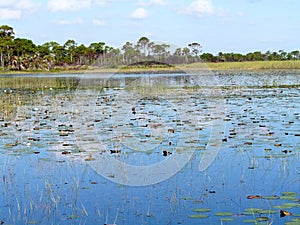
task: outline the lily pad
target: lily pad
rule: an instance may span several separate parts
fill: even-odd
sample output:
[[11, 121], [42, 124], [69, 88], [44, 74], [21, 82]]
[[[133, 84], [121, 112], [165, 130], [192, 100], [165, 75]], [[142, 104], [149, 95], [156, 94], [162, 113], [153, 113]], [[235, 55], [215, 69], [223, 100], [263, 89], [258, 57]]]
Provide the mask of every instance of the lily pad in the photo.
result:
[[264, 210], [263, 209], [255, 208], [248, 208], [244, 210], [246, 211], [244, 212], [248, 212], [253, 214], [258, 213], [262, 213], [260, 212]]
[[286, 208], [290, 207], [291, 208], [296, 207], [300, 207], [300, 204], [298, 203], [285, 203], [281, 206], [284, 208]]
[[234, 214], [231, 212], [217, 212], [213, 215], [220, 216], [231, 216]]
[[192, 210], [195, 212], [199, 212], [204, 213], [205, 212], [209, 212], [212, 210], [209, 208], [196, 208]]
[[276, 200], [281, 198], [278, 196], [264, 196], [263, 198], [267, 200]]
[[296, 207], [297, 204], [295, 203], [286, 203], [281, 205], [275, 206], [272, 208], [281, 209], [290, 209], [294, 207]]
[[256, 223], [258, 221], [251, 219], [246, 219], [248, 220], [243, 220], [244, 223]]
[[259, 212], [262, 214], [275, 214], [278, 212], [275, 210], [263, 210]]
[[267, 217], [258, 217], [254, 220], [259, 221], [268, 221], [270, 219]]
[[229, 222], [235, 220], [232, 218], [220, 218], [221, 221]]
[[285, 225], [300, 225], [300, 220], [296, 219], [292, 220], [294, 221], [286, 222]]
[[297, 200], [297, 198], [293, 196], [281, 196], [280, 199], [284, 200], [288, 200], [295, 201]]
[[282, 192], [282, 195], [285, 196], [296, 196], [299, 194], [295, 192]]
[[33, 220], [32, 221], [28, 221], [27, 224], [38, 224], [40, 222]]
[[193, 215], [189, 215], [189, 218], [199, 219], [203, 219], [208, 218], [208, 215], [204, 214], [191, 214]]

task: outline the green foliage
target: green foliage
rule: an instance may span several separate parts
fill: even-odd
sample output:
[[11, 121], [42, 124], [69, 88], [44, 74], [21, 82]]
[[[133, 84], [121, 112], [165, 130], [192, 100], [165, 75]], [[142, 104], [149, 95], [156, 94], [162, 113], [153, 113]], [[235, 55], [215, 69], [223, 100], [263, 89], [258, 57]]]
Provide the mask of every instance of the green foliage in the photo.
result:
[[[54, 41], [47, 42], [41, 45], [37, 45], [31, 40], [24, 38], [15, 38], [13, 28], [7, 25], [2, 25], [0, 28], [0, 66], [1, 70], [26, 70], [30, 71], [34, 70], [51, 71], [58, 67], [63, 68], [92, 65], [93, 67], [116, 68], [141, 62], [150, 62], [154, 61], [172, 65], [177, 64], [187, 64], [201, 62], [225, 62], [229, 63], [240, 62], [255, 62], [262, 61], [275, 62], [267, 65], [257, 62], [255, 68], [264, 69], [266, 68], [283, 69], [287, 66], [291, 66], [291, 68], [299, 68], [298, 63], [291, 63], [291, 61], [300, 60], [300, 54], [299, 50], [288, 52], [281, 50], [277, 52], [269, 52], [263, 53], [259, 51], [251, 52], [244, 55], [239, 53], [227, 53], [219, 52], [217, 56], [210, 53], [202, 53], [202, 47], [200, 43], [194, 42], [183, 48], [177, 48], [174, 52], [170, 52], [170, 45], [163, 43], [155, 43], [148, 38], [143, 36], [136, 43], [126, 42], [121, 49], [115, 49], [107, 45], [103, 42], [93, 42], [88, 47], [83, 44], [78, 45], [75, 40], [69, 39], [62, 45]], [[232, 69], [236, 68], [243, 69], [240, 64], [228, 64], [220, 67], [226, 69], [226, 67]], [[253, 64], [242, 64], [245, 69], [253, 68]], [[209, 65], [213, 69], [220, 66]], [[284, 61], [288, 64], [280, 63]]]

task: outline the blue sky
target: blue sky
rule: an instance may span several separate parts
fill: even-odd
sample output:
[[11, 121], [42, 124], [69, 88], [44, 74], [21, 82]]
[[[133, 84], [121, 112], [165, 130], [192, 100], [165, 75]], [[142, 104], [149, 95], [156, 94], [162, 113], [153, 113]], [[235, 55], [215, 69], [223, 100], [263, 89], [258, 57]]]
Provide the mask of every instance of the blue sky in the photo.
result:
[[8, 0], [0, 0], [0, 24], [6, 24], [13, 27], [17, 37], [24, 37], [32, 40], [37, 44], [42, 44], [48, 41], [56, 41], [62, 44], [69, 39], [73, 39], [79, 44], [88, 44], [92, 42], [104, 41], [108, 46], [120, 47], [127, 41], [136, 42], [140, 37], [145, 36], [154, 41], [164, 42], [184, 47], [193, 42], [201, 43], [204, 52], [216, 53], [221, 52], [236, 52], [245, 53], [258, 50], [264, 52], [268, 50], [273, 51], [283, 50], [288, 51], [300, 49], [300, 0], [294, 0]]

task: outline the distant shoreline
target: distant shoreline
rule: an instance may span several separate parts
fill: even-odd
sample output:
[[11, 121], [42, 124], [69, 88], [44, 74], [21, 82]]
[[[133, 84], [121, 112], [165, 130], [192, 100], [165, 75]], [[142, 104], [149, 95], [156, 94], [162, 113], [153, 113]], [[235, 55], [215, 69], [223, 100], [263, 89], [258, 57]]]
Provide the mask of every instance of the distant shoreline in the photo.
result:
[[290, 60], [292, 61], [263, 61], [241, 62], [235, 62], [201, 63], [183, 64], [173, 65], [169, 67], [137, 67], [139, 66], [131, 67], [110, 68], [92, 67], [88, 67], [86, 66], [82, 68], [78, 67], [57, 67], [53, 70], [22, 70], [24, 71], [16, 70], [0, 70], [0, 75], [7, 75], [46, 74], [76, 74], [95, 73], [112, 74], [110, 73], [119, 74], [155, 74], [180, 73], [184, 72], [207, 71], [221, 71], [225, 72], [227, 71], [231, 72], [236, 71], [268, 71], [272, 70], [276, 71], [285, 70], [300, 70], [300, 61]]

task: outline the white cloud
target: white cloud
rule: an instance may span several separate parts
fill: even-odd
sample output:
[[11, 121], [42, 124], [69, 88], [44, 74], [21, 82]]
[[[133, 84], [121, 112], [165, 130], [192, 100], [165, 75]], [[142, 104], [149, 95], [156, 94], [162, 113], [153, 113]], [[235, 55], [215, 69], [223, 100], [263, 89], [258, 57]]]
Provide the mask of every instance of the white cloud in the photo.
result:
[[26, 14], [29, 14], [35, 11], [40, 5], [39, 3], [27, 0], [9, 0], [11, 1], [4, 0], [0, 0], [0, 18], [3, 20], [19, 19]]
[[146, 0], [148, 1], [142, 0], [140, 0], [134, 5], [142, 7], [157, 6], [162, 6], [167, 5], [167, 1], [165, 0]]
[[167, 4], [165, 0], [150, 0], [150, 4], [155, 5], [166, 5]]
[[148, 17], [148, 11], [146, 9], [142, 8], [137, 8], [130, 16], [131, 18], [136, 19], [144, 19]]
[[79, 11], [77, 10], [88, 8], [102, 6], [106, 5], [107, 3], [111, 1], [112, 0], [49, 0], [47, 5], [49, 10], [49, 11], [53, 12], [64, 11]]
[[76, 18], [78, 19], [70, 20], [61, 20], [57, 21], [58, 24], [63, 25], [77, 25], [82, 24], [83, 20], [80, 18]]
[[81, 9], [90, 7], [92, 2], [91, 0], [52, 0], [48, 1], [48, 8], [51, 12], [64, 11], [75, 11]]
[[98, 19], [94, 19], [93, 22], [94, 25], [97, 26], [106, 26], [107, 24], [107, 22], [103, 20]]
[[3, 20], [8, 20], [17, 19], [21, 18], [22, 13], [21, 10], [13, 9], [6, 8], [2, 8], [1, 10], [0, 8], [0, 19]]
[[216, 11], [216, 10], [211, 1], [212, 0], [195, 0], [189, 5], [186, 11], [189, 14], [195, 15], [199, 17], [201, 17], [211, 15], [215, 13]]

